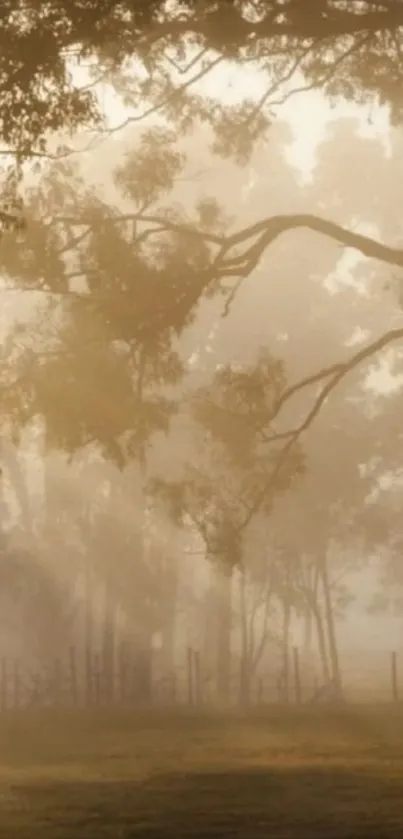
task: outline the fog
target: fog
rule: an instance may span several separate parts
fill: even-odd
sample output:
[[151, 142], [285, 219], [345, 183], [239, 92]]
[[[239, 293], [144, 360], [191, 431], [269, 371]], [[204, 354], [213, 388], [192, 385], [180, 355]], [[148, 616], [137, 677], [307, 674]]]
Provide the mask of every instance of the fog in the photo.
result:
[[18, 839], [148, 839], [244, 839], [403, 836], [402, 624], [403, 620], [402, 528], [403, 252], [403, 4], [398, 0], [100, 0], [2, 0], [0, 15], [0, 836]]
[[[123, 689], [142, 702], [188, 701], [190, 657], [202, 702], [249, 703], [264, 695], [270, 701], [289, 697], [292, 653], [297, 657], [304, 696], [334, 683], [348, 696], [388, 696], [390, 656], [402, 646], [399, 498], [402, 345], [390, 342], [352, 367], [322, 400], [320, 390], [336, 367], [401, 322], [398, 269], [299, 223], [253, 255], [256, 238], [236, 240], [221, 275], [203, 282], [223, 235], [229, 236], [273, 215], [319, 215], [357, 234], [393, 242], [401, 233], [395, 211], [403, 197], [403, 131], [388, 124], [388, 107], [340, 103], [331, 108], [324, 93], [312, 91], [275, 107], [275, 120], [252, 141], [245, 136], [237, 148], [224, 124], [220, 137], [201, 119], [177, 137], [157, 109], [131, 109], [112, 87], [94, 85], [110, 131], [50, 136], [54, 159], [26, 164], [23, 185], [26, 231], [8, 233], [2, 239], [3, 437], [0, 655], [8, 668], [18, 665], [33, 677], [59, 666], [74, 669], [80, 695], [95, 689], [112, 698]], [[257, 72], [229, 66], [192, 87], [195, 100], [213, 97], [220, 108], [234, 109], [250, 93], [258, 101], [264, 81]], [[88, 85], [88, 71], [72, 63], [74, 82]], [[44, 680], [44, 702], [52, 698]]]

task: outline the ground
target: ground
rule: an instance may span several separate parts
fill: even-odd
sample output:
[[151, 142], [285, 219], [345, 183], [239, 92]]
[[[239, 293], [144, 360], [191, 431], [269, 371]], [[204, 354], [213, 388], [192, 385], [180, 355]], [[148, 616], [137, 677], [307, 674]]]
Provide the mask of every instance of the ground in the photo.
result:
[[241, 839], [304, 839], [313, 838], [403, 837], [403, 709], [385, 708], [353, 708], [336, 711], [306, 709], [258, 711], [248, 717], [167, 712], [71, 712], [5, 713], [0, 716], [0, 835], [10, 839], [120, 839], [199, 839], [203, 837]]

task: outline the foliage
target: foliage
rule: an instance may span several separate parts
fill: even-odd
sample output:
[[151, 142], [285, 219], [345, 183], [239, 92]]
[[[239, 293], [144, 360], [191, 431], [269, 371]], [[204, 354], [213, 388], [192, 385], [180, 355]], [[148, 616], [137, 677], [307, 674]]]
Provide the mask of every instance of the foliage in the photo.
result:
[[115, 170], [115, 180], [124, 197], [129, 198], [138, 208], [148, 207], [161, 197], [163, 193], [171, 190], [176, 176], [181, 172], [185, 161], [185, 155], [179, 152], [176, 146], [177, 138], [176, 133], [157, 126], [143, 132], [138, 147], [128, 155], [126, 162]]
[[[192, 405], [193, 413], [197, 421], [202, 424], [212, 439], [216, 440], [227, 450], [232, 460], [243, 465], [249, 463], [251, 457], [256, 457], [259, 450], [259, 432], [263, 429], [267, 430], [270, 424], [272, 414], [286, 387], [286, 383], [283, 362], [272, 359], [267, 351], [262, 350], [254, 369], [240, 369], [229, 367], [218, 369], [212, 384], [196, 394]], [[260, 453], [263, 464], [265, 455], [261, 449]]]
[[197, 460], [185, 465], [184, 475], [181, 479], [172, 481], [157, 476], [150, 482], [150, 490], [164, 501], [172, 517], [179, 523], [188, 521], [203, 540], [207, 555], [231, 567], [242, 565], [243, 558], [243, 538], [245, 530], [258, 512], [268, 515], [277, 496], [286, 490], [303, 471], [304, 465], [301, 448], [298, 444], [285, 455], [282, 446], [262, 447], [259, 432], [262, 426], [270, 423], [271, 408], [284, 389], [285, 381], [282, 365], [263, 352], [253, 369], [237, 370], [228, 367], [218, 371], [211, 384], [198, 390], [191, 398], [190, 410], [196, 421], [194, 444]]
[[[265, 99], [269, 99], [270, 87], [276, 91], [297, 67], [313, 87], [328, 87], [330, 94], [358, 99], [375, 97], [390, 104], [399, 118], [401, 71], [399, 55], [403, 13], [399, 3], [392, 0], [343, 3], [339, 0], [328, 0], [319, 4], [309, 0], [262, 0], [251, 9], [250, 3], [231, 0], [221, 3], [186, 0], [173, 4], [160, 0], [101, 0], [73, 0], [67, 5], [53, 0], [40, 6], [33, 0], [6, 0], [1, 9], [0, 28], [1, 51], [0, 130], [4, 142], [25, 155], [44, 146], [47, 131], [70, 130], [99, 116], [92, 88], [81, 89], [70, 75], [66, 59], [72, 54], [97, 60], [96, 75], [129, 76], [128, 100], [149, 100], [155, 107], [158, 103], [177, 104], [175, 116], [185, 103], [183, 90], [170, 87], [175, 72], [180, 74], [189, 62], [188, 49], [202, 53], [208, 68], [218, 58], [246, 64], [251, 62], [271, 79]], [[242, 125], [245, 117], [243, 113], [234, 115], [233, 125]], [[135, 59], [138, 65], [130, 78], [128, 62]]]
[[[169, 188], [181, 159], [173, 154], [172, 173], [154, 167], [156, 153], [151, 134], [149, 145], [143, 137], [141, 159], [131, 156], [117, 174], [117, 182], [135, 204], [120, 225], [120, 214], [83, 186], [74, 165], [55, 163], [31, 192], [27, 206], [27, 227], [22, 250], [12, 236], [3, 242], [0, 259], [8, 281], [28, 289], [40, 288], [45, 304], [34, 334], [18, 327], [2, 350], [10, 365], [1, 370], [7, 386], [2, 403], [3, 415], [17, 428], [38, 417], [46, 417], [49, 444], [72, 452], [93, 442], [122, 466], [140, 449], [154, 431], [167, 429], [174, 406], [171, 395], [183, 372], [183, 363], [173, 345], [175, 335], [192, 319], [209, 248], [201, 240], [199, 248], [171, 230], [156, 230], [152, 249], [148, 244], [155, 230], [143, 226], [139, 204], [151, 211], [163, 188]], [[143, 178], [147, 169], [151, 176], [148, 182]], [[163, 183], [157, 172], [163, 173]]]

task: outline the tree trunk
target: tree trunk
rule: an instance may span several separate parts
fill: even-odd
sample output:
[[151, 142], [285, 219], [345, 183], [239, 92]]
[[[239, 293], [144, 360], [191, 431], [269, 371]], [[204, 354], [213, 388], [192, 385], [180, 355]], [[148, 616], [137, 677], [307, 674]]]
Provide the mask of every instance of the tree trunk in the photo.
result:
[[288, 601], [286, 597], [283, 602], [283, 660], [282, 683], [282, 698], [286, 705], [289, 703], [290, 695], [290, 631], [291, 609]]
[[176, 623], [176, 604], [174, 601], [170, 606], [165, 615], [161, 633], [162, 643], [162, 652], [161, 654], [164, 671], [171, 674], [175, 671], [175, 645]]
[[20, 509], [20, 523], [22, 528], [27, 535], [32, 535], [33, 529], [33, 523], [30, 497], [27, 483], [27, 479], [23, 463], [21, 463], [21, 455], [12, 444], [3, 441], [1, 454], [3, 463], [8, 471], [11, 485], [14, 491], [16, 499]]
[[250, 695], [251, 667], [252, 663], [251, 658], [253, 651], [251, 648], [248, 626], [248, 621], [246, 595], [246, 584], [244, 571], [242, 569], [240, 584], [240, 607], [241, 629], [241, 651], [239, 681], [239, 704], [243, 707], [250, 705]]
[[218, 635], [216, 642], [217, 646], [216, 674], [217, 698], [220, 703], [226, 705], [230, 703], [231, 685], [231, 634], [232, 612], [232, 567], [222, 562], [216, 570], [217, 617]]
[[325, 553], [320, 564], [321, 576], [325, 608], [325, 618], [327, 629], [332, 678], [337, 692], [341, 691], [342, 684], [335, 624], [333, 606], [328, 575], [327, 560]]
[[173, 674], [175, 667], [175, 645], [178, 599], [178, 559], [176, 555], [168, 558], [171, 562], [171, 566], [168, 579], [168, 586], [165, 595], [163, 613], [161, 623], [162, 651], [162, 660], [165, 671]]
[[132, 651], [131, 698], [134, 703], [143, 706], [151, 706], [153, 699], [152, 654], [152, 638], [151, 633], [146, 631], [139, 632], [133, 642]]
[[313, 619], [312, 610], [308, 603], [304, 611], [304, 635], [303, 646], [304, 652], [308, 655], [312, 654], [313, 624]]
[[210, 582], [203, 601], [202, 626], [202, 636], [201, 651], [204, 677], [208, 680], [208, 694], [210, 695], [212, 686], [215, 680], [216, 662], [215, 656], [216, 648], [216, 642], [218, 630], [217, 610], [216, 605], [216, 572], [212, 565], [210, 567]]
[[326, 646], [326, 636], [321, 613], [318, 603], [313, 610], [315, 620], [318, 644], [319, 654], [322, 667], [323, 680], [328, 685], [330, 678], [330, 673], [328, 657]]
[[[131, 694], [135, 703], [148, 706], [153, 702], [153, 649], [152, 642], [155, 628], [147, 604], [140, 619], [136, 621], [136, 604], [134, 604], [133, 612], [134, 622], [134, 630], [132, 636], [132, 683]], [[140, 448], [138, 464], [139, 472], [139, 492], [138, 509], [141, 513], [144, 525], [147, 508], [146, 486], [147, 480], [147, 469], [145, 449], [144, 443]], [[137, 393], [140, 403], [143, 398], [143, 384], [146, 356], [141, 352], [139, 363]], [[137, 559], [140, 566], [147, 561], [143, 526], [138, 535], [138, 554]]]
[[87, 557], [84, 571], [85, 575], [84, 586], [84, 644], [85, 670], [85, 691], [88, 703], [92, 704], [94, 700], [94, 682], [93, 678], [94, 656], [94, 631], [93, 608], [93, 584], [90, 563], [88, 556]]
[[109, 581], [105, 581], [104, 602], [104, 608], [102, 632], [102, 653], [104, 686], [104, 694], [107, 704], [113, 703], [115, 696], [115, 679], [116, 663], [115, 659], [116, 647], [116, 640], [117, 616], [118, 610], [117, 603], [113, 595]]

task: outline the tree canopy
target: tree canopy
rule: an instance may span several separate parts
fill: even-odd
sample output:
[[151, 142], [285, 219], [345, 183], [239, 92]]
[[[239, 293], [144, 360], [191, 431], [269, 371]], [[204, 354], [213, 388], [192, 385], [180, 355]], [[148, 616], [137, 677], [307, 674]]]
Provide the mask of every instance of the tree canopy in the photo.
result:
[[[403, 11], [399, 0], [356, 0], [346, 3], [341, 0], [255, 0], [226, 0], [222, 2], [191, 0], [101, 0], [72, 0], [68, 5], [54, 0], [40, 4], [33, 0], [7, 0], [2, 6], [0, 21], [1, 56], [0, 113], [0, 134], [5, 144], [22, 156], [44, 152], [47, 132], [76, 129], [80, 124], [97, 121], [101, 116], [93, 88], [79, 86], [71, 75], [70, 57], [96, 60], [96, 78], [109, 76], [125, 91], [128, 102], [146, 102], [171, 116], [186, 105], [185, 95], [193, 79], [206, 74], [221, 60], [254, 67], [267, 74], [267, 89], [260, 103], [247, 102], [245, 107], [226, 114], [216, 108], [211, 117], [225, 122], [229, 132], [232, 124], [256, 121], [262, 108], [272, 106], [275, 95], [299, 71], [304, 79], [303, 87], [321, 87], [331, 96], [388, 103], [395, 118], [399, 120], [401, 105], [401, 68], [400, 53], [403, 28]], [[208, 107], [198, 99], [193, 104], [198, 112], [208, 118]], [[186, 72], [193, 74], [183, 84], [174, 82]], [[128, 62], [132, 59], [136, 62], [128, 74]]]
[[[389, 265], [403, 266], [403, 251], [313, 212], [274, 213], [237, 229], [222, 220], [216, 202], [207, 199], [192, 211], [167, 206], [160, 200], [182, 170], [185, 159], [176, 140], [180, 131], [190, 132], [202, 120], [211, 128], [217, 153], [244, 161], [275, 113], [277, 105], [290, 95], [321, 87], [328, 96], [388, 104], [393, 119], [399, 113], [399, 48], [403, 10], [398, 2], [324, 2], [273, 0], [234, 3], [164, 2], [44, 3], [7, 3], [2, 12], [1, 33], [4, 42], [1, 134], [5, 148], [16, 161], [4, 181], [4, 198], [19, 199], [24, 160], [43, 156], [47, 162], [52, 134], [91, 127], [105, 132], [96, 84], [106, 79], [136, 113], [128, 122], [159, 111], [166, 126], [147, 129], [124, 165], [115, 174], [116, 185], [131, 204], [129, 213], [106, 204], [85, 188], [60, 150], [42, 173], [39, 187], [25, 196], [23, 247], [17, 251], [9, 238], [2, 243], [2, 269], [20, 285], [68, 300], [69, 318], [63, 317], [63, 363], [50, 339], [46, 364], [35, 367], [29, 390], [21, 399], [28, 417], [53, 403], [51, 434], [70, 449], [102, 437], [99, 427], [99, 410], [88, 383], [103, 370], [113, 394], [109, 406], [126, 403], [127, 413], [140, 415], [139, 392], [146, 388], [147, 369], [172, 388], [182, 375], [181, 363], [172, 347], [173, 335], [181, 333], [194, 317], [195, 306], [203, 295], [221, 292], [230, 304], [240, 284], [256, 270], [267, 250], [286, 233], [304, 228]], [[343, 361], [329, 366], [288, 387], [273, 411], [273, 420], [288, 399], [316, 383], [321, 388], [314, 405], [301, 424], [285, 432], [290, 446], [303, 433], [317, 415], [329, 394], [355, 367], [403, 335], [399, 325]], [[263, 96], [229, 107], [194, 87], [221, 62], [232, 67], [253, 67], [267, 83]], [[148, 407], [154, 414], [154, 428], [164, 428], [170, 413], [169, 396], [160, 394]], [[72, 368], [75, 349], [85, 333], [87, 381], [79, 359], [82, 400], [77, 400], [77, 378]], [[137, 445], [130, 431], [110, 407], [113, 447], [117, 437], [125, 436], [127, 452]], [[71, 61], [90, 61], [90, 84], [78, 85]], [[59, 400], [56, 382], [73, 382], [75, 398]], [[122, 347], [130, 343], [133, 367], [121, 364]], [[90, 348], [108, 337], [105, 358]], [[19, 382], [26, 381], [30, 355], [25, 353]], [[5, 208], [4, 221], [21, 220], [21, 213]], [[90, 420], [86, 428], [77, 418], [83, 411]], [[73, 286], [85, 277], [85, 293]], [[127, 385], [137, 376], [137, 391]], [[175, 274], [175, 284], [165, 282]]]
[[[116, 2], [22, 3], [8, 1], [1, 11], [2, 68], [0, 90], [0, 130], [4, 151], [14, 156], [18, 166], [3, 183], [3, 225], [21, 220], [19, 185], [22, 161], [47, 155], [49, 143], [56, 132], [73, 132], [80, 127], [108, 132], [96, 90], [99, 80], [106, 80], [135, 112], [126, 122], [141, 120], [153, 112], [160, 112], [176, 134], [190, 130], [201, 120], [214, 129], [216, 151], [243, 160], [277, 113], [276, 109], [288, 96], [320, 87], [329, 97], [388, 104], [392, 120], [399, 120], [401, 80], [400, 41], [403, 30], [403, 11], [398, 1], [344, 3], [339, 0], [316, 3], [311, 0], [261, 0], [255, 3], [230, 0], [223, 2]], [[403, 259], [401, 249], [358, 234], [334, 222], [301, 212], [263, 219], [227, 236], [211, 230], [207, 239], [198, 226], [177, 224], [176, 230], [216, 246], [214, 262], [206, 273], [201, 289], [225, 276], [247, 276], [258, 263], [264, 251], [282, 234], [303, 226], [374, 258], [402, 267]], [[209, 95], [194, 91], [195, 83], [215, 70], [219, 62], [234, 68], [254, 68], [265, 82], [262, 97], [251, 95], [237, 105], [227, 107]], [[72, 69], [72, 61], [89, 61], [92, 82], [80, 86]], [[166, 139], [160, 138], [165, 166], [167, 159]]]

